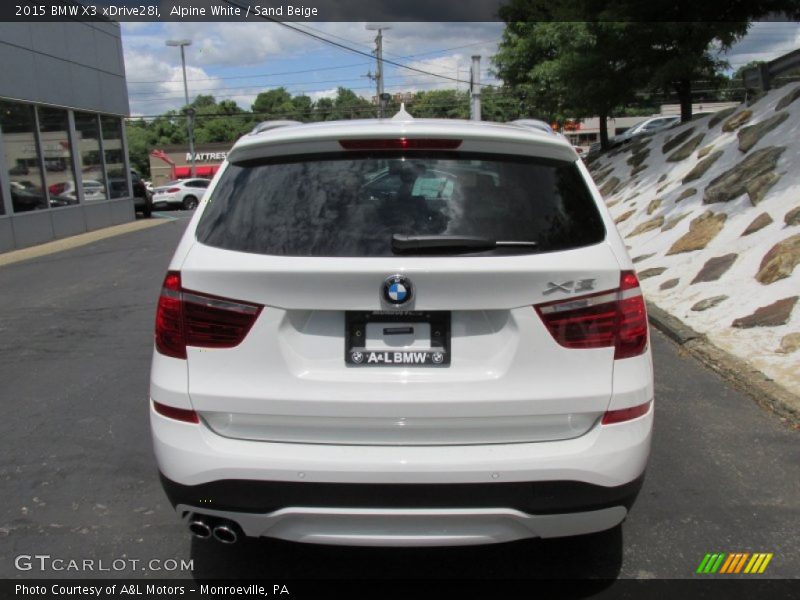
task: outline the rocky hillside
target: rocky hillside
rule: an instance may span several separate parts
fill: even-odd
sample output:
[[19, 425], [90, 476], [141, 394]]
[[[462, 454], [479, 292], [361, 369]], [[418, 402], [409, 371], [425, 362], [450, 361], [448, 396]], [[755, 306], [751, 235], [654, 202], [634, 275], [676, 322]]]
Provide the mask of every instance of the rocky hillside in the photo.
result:
[[712, 343], [750, 362], [771, 378], [797, 393], [800, 389], [800, 268], [796, 268], [800, 260], [800, 86], [773, 90], [757, 101], [682, 124], [595, 158], [589, 167], [627, 244], [648, 299], [707, 336]]

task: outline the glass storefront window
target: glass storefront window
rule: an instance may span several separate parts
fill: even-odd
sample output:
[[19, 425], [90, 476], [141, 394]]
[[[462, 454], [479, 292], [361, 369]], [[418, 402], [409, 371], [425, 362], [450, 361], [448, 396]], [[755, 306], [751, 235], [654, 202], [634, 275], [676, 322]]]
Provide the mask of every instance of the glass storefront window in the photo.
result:
[[47, 200], [43, 185], [43, 180], [36, 140], [34, 109], [31, 105], [0, 100], [0, 125], [3, 135], [3, 151], [5, 155], [5, 162], [8, 173], [13, 211], [16, 213], [47, 208]]
[[103, 138], [103, 145], [106, 163], [106, 171], [108, 175], [110, 194], [110, 198], [128, 197], [128, 175], [125, 171], [125, 160], [122, 142], [122, 121], [118, 117], [106, 116], [101, 116], [101, 126]]
[[78, 194], [73, 169], [69, 133], [68, 115], [66, 110], [40, 106], [38, 108], [40, 143], [44, 160], [45, 172], [45, 184], [49, 193], [50, 207], [59, 207], [72, 205], [78, 203]]
[[89, 202], [107, 199], [107, 195], [100, 146], [100, 136], [98, 116], [96, 114], [75, 112], [74, 116], [77, 141], [79, 170], [84, 193], [84, 201]]

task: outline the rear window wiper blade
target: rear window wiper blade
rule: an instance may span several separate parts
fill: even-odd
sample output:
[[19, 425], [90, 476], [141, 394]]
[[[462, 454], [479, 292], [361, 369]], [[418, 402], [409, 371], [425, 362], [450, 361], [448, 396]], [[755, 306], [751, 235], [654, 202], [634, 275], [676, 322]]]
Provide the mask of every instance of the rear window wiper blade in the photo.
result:
[[486, 250], [501, 247], [535, 247], [539, 244], [535, 241], [504, 241], [474, 236], [440, 235], [409, 235], [393, 234], [392, 239], [392, 250], [396, 253], [405, 253], [417, 251], [447, 250], [458, 251]]

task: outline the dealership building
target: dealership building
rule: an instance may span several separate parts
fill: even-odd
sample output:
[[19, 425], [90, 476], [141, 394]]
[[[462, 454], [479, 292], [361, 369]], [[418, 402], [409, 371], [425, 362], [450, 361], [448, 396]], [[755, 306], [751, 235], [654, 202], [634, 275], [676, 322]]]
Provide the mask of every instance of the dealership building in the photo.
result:
[[[149, 160], [151, 179], [154, 187], [161, 186], [171, 181], [191, 177], [192, 155], [186, 145], [165, 145], [151, 151]], [[211, 143], [196, 145], [194, 157], [194, 164], [195, 168], [194, 177], [209, 178], [213, 177], [226, 157], [228, 152], [232, 148], [232, 143], [225, 142], [223, 143]]]
[[128, 155], [123, 119], [129, 111], [120, 28], [117, 23], [104, 21], [88, 22], [0, 23], [0, 151], [0, 252], [21, 248], [135, 219]]

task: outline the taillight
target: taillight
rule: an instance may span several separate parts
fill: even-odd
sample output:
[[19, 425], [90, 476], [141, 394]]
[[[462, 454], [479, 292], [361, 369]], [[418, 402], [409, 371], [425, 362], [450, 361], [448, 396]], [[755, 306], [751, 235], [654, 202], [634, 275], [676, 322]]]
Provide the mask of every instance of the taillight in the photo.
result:
[[392, 138], [390, 139], [358, 139], [340, 140], [339, 143], [344, 149], [351, 150], [415, 150], [419, 149], [450, 150], [457, 149], [463, 141], [459, 139], [403, 138]]
[[155, 332], [155, 344], [159, 353], [169, 356], [186, 359], [186, 346], [212, 348], [231, 348], [241, 344], [262, 310], [262, 305], [227, 299], [182, 289], [180, 272], [170, 271], [166, 275], [158, 303]]
[[181, 191], [181, 188], [173, 187], [175, 188], [170, 188], [166, 190], [166, 193], [176, 193]]
[[648, 336], [647, 315], [644, 300], [635, 273], [631, 271], [622, 271], [620, 279], [620, 287], [615, 290], [537, 305], [535, 308], [554, 339], [563, 347], [581, 349], [608, 347], [614, 346], [615, 350], [614, 359], [628, 358], [642, 354], [646, 350]]

